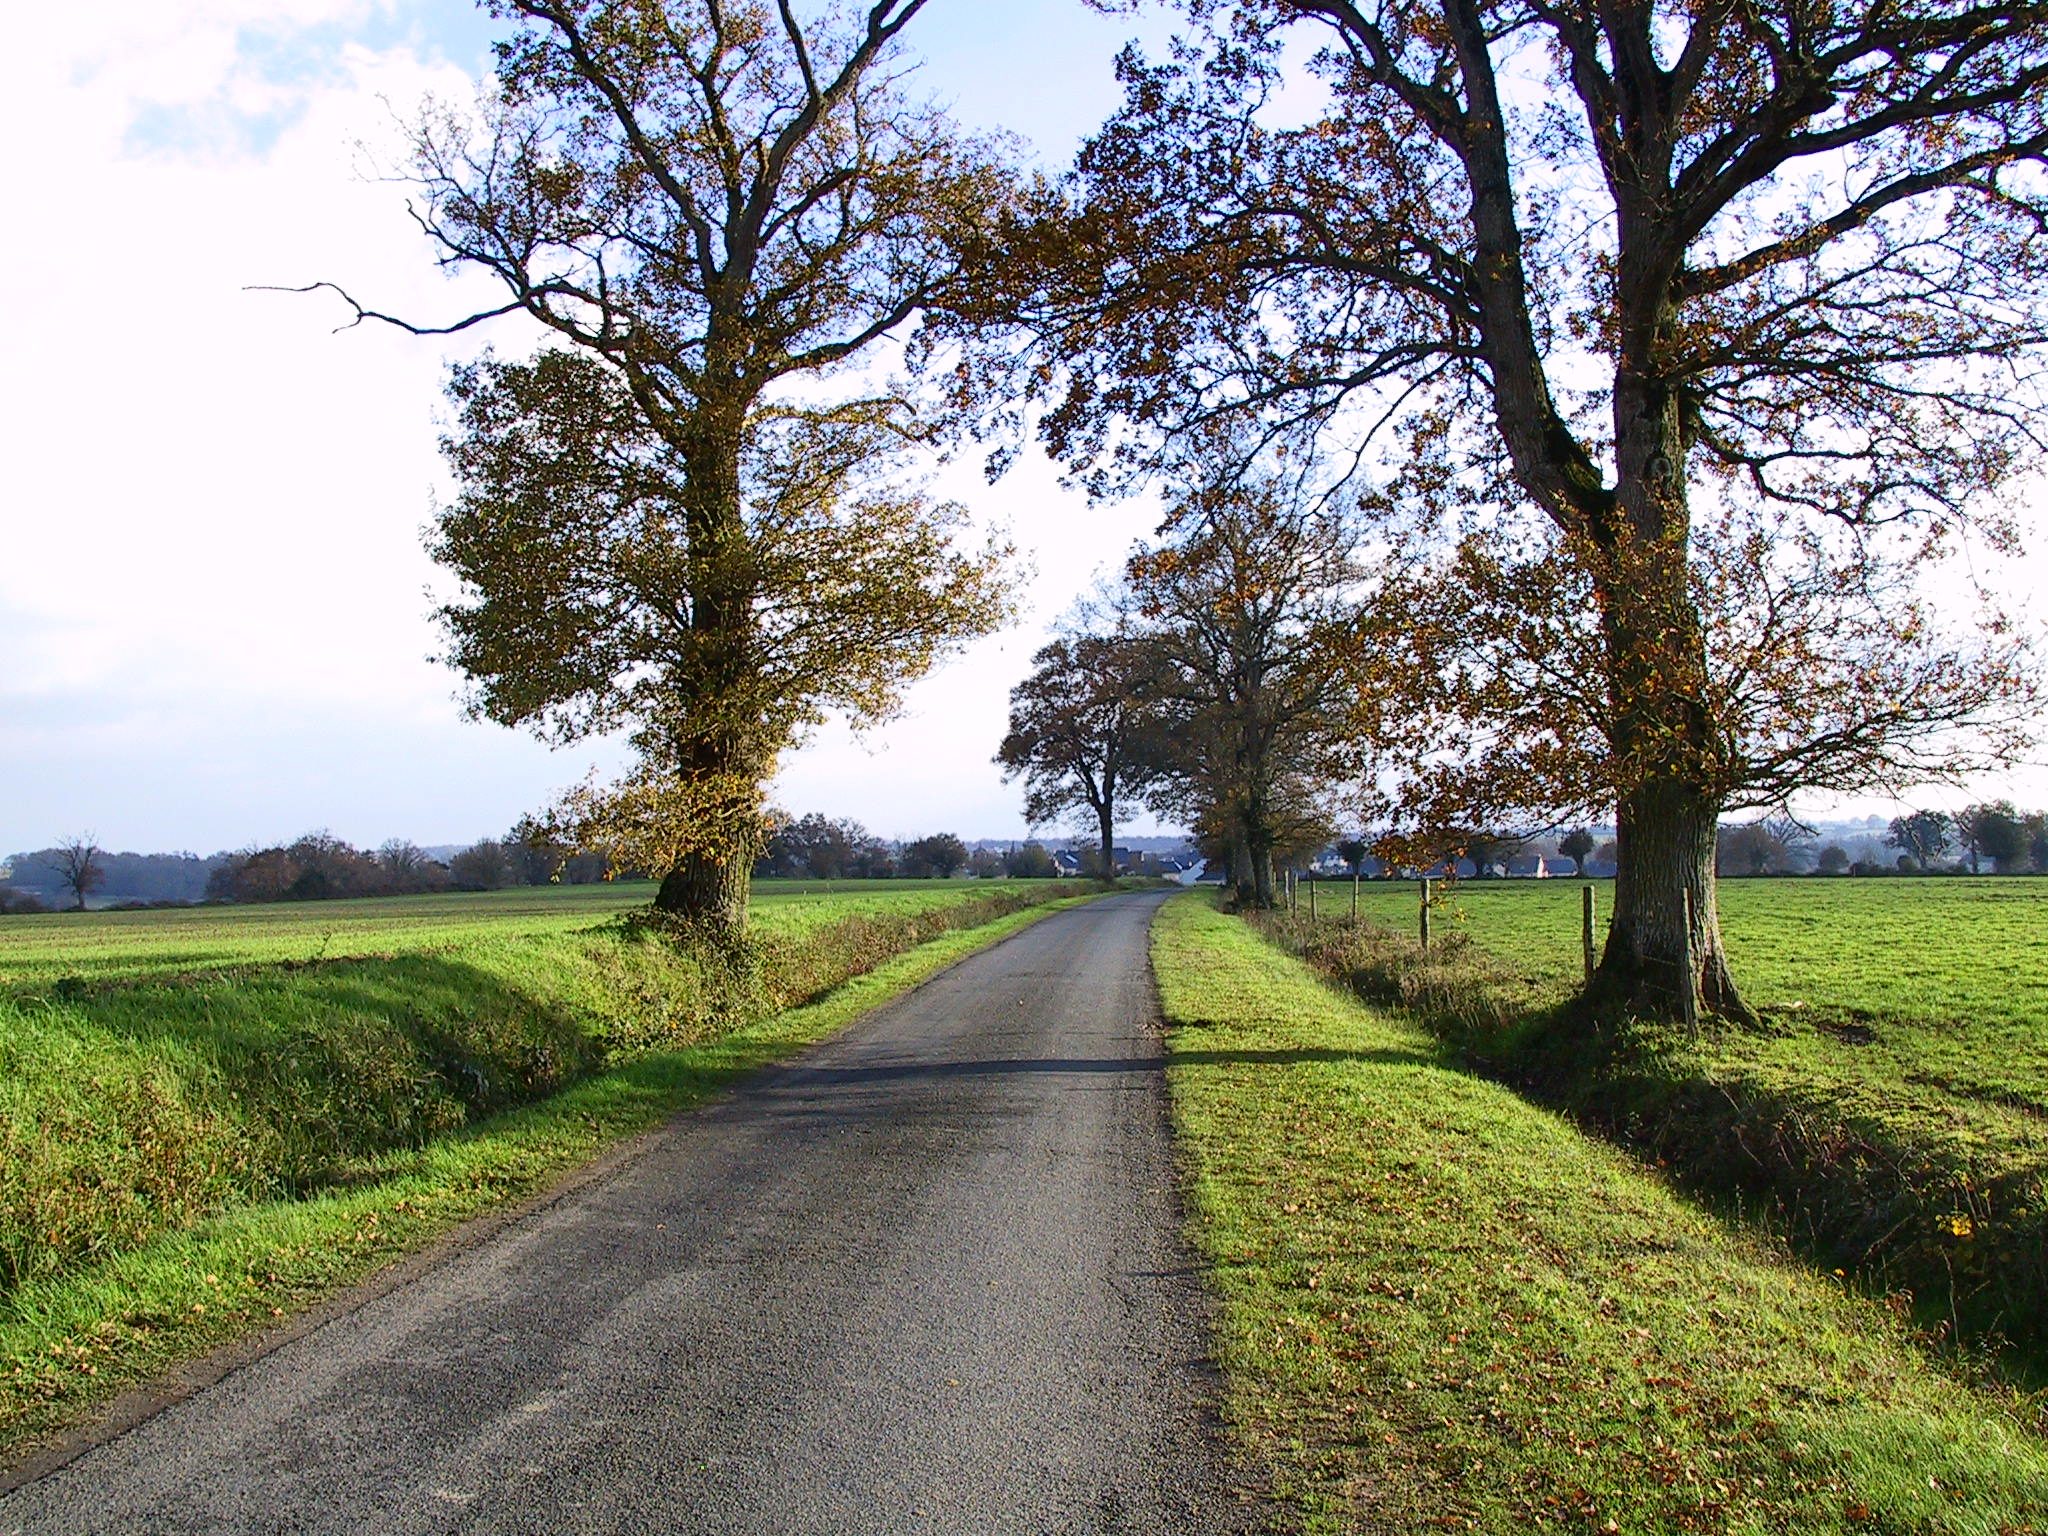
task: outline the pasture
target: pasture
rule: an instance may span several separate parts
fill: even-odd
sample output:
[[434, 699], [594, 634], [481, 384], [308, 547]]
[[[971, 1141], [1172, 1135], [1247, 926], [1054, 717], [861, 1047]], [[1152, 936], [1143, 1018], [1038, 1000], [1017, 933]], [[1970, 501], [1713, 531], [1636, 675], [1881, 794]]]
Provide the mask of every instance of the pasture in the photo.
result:
[[[474, 948], [478, 943], [569, 935], [651, 903], [656, 887], [649, 881], [519, 888], [497, 891], [318, 902], [0, 916], [0, 994], [18, 995], [69, 977], [94, 982], [287, 962], [308, 962]], [[856, 913], [913, 914], [944, 907], [988, 882], [960, 879], [944, 881], [834, 882], [767, 880], [754, 882], [753, 923], [763, 936], [795, 937], [825, 923]], [[1004, 882], [1022, 888], [1033, 882]]]
[[[1417, 1011], [1480, 1056], [1506, 1060], [1550, 1097], [1710, 1189], [1756, 1196], [1819, 1262], [1856, 1272], [1869, 1287], [1911, 1296], [1924, 1321], [1950, 1335], [2017, 1341], [2032, 1370], [2048, 1370], [2048, 879], [1729, 880], [1720, 886], [1724, 930], [1737, 980], [1765, 1017], [1759, 1029], [1709, 1028], [1695, 1039], [1676, 1029], [1632, 1023], [1590, 1057], [1578, 1032], [1547, 1017], [1580, 981], [1578, 882], [1467, 882], [1448, 890], [1436, 912], [1437, 956], [1425, 963], [1415, 950], [1416, 886], [1367, 886], [1360, 895], [1368, 932], [1348, 929], [1349, 886], [1325, 885], [1313, 936], [1299, 919], [1275, 925], [1286, 940], [1374, 997], [1399, 993], [1426, 972], [1436, 1000]], [[1612, 887], [1595, 886], [1603, 908]]]
[[[1739, 984], [1765, 1010], [1819, 1009], [1847, 1018], [2018, 1030], [2048, 1045], [2048, 879], [1931, 877], [1864, 879], [1736, 879], [1719, 882], [1722, 922]], [[1465, 881], [1444, 888], [1435, 924], [1438, 933], [1461, 933], [1515, 970], [1536, 1001], [1564, 996], [1580, 981], [1580, 881], [1559, 879]], [[1415, 931], [1419, 892], [1415, 883], [1366, 881], [1360, 887], [1360, 913], [1383, 926]], [[1349, 912], [1349, 882], [1323, 882], [1317, 902], [1322, 916]], [[1597, 940], [1604, 941], [1612, 882], [1593, 882], [1598, 906]]]

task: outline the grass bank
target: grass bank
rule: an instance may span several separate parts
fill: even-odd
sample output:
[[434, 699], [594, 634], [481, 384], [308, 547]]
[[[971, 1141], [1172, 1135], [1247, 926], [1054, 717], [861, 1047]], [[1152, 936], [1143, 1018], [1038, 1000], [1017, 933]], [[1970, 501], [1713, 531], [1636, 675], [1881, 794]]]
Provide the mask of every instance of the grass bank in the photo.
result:
[[[10, 999], [0, 1013], [0, 1186], [16, 1267], [0, 1294], [0, 1442], [62, 1422], [111, 1389], [252, 1325], [491, 1204], [528, 1191], [602, 1147], [830, 1030], [961, 956], [1079, 898], [1047, 885], [1025, 891], [967, 892], [914, 913], [849, 913], [767, 941], [763, 965], [742, 994], [718, 996], [698, 961], [634, 930], [609, 926], [577, 936], [477, 938], [454, 950], [93, 987], [60, 1002]], [[781, 987], [823, 988], [853, 976], [806, 1007], [779, 1008]]]
[[1373, 1000], [1399, 1002], [1470, 1056], [1710, 1189], [1759, 1209], [1821, 1267], [1848, 1271], [1870, 1290], [1908, 1297], [1923, 1328], [1971, 1347], [2010, 1344], [2007, 1365], [2038, 1376], [2048, 1367], [2048, 881], [1890, 879], [1879, 881], [1729, 881], [1721, 887], [1732, 964], [1764, 1016], [1760, 1029], [1710, 1029], [1700, 1035], [1628, 1018], [1589, 1031], [1559, 1008], [1577, 983], [1577, 887], [1560, 881], [1459, 889], [1437, 920], [1448, 941], [1425, 956], [1413, 941], [1414, 890], [1367, 892], [1364, 921], [1279, 919], [1274, 930], [1284, 942]]
[[1924, 1354], [1888, 1310], [1691, 1206], [1635, 1161], [1505, 1087], [1458, 1069], [1451, 1050], [1411, 1021], [1357, 1003], [1198, 896], [1167, 903], [1154, 930], [1154, 961], [1169, 1026], [1169, 1084], [1191, 1180], [1194, 1232], [1222, 1294], [1221, 1353], [1230, 1384], [1227, 1410], [1311, 1531], [1917, 1532], [1988, 1536], [2048, 1529], [2048, 1454], [2042, 1401], [1957, 1380]]

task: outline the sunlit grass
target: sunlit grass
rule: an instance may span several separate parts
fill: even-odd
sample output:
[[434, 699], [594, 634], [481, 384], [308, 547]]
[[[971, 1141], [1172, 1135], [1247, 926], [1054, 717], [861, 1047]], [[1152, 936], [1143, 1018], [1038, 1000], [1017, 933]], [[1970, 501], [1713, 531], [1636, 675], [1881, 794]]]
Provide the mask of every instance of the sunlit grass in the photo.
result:
[[[1574, 882], [1463, 882], [1436, 913], [1437, 932], [1470, 940], [1425, 965], [1414, 948], [1415, 887], [1366, 886], [1361, 912], [1380, 934], [1348, 930], [1349, 886], [1325, 887], [1312, 951], [1320, 963], [1378, 997], [1403, 996], [1444, 1033], [1504, 1063], [1547, 1095], [1713, 1188], [1759, 1200], [1823, 1267], [1845, 1266], [1873, 1287], [1912, 1293], [1923, 1325], [1981, 1339], [2003, 1336], [2018, 1345], [2024, 1369], [2048, 1371], [2048, 880], [1935, 878], [1863, 880], [1734, 880], [1719, 887], [1732, 968], [1766, 1019], [1762, 1029], [1710, 1028], [1696, 1038], [1677, 1028], [1631, 1021], [1597, 1052], [1575, 1046], [1579, 1025], [1544, 1018], [1580, 981], [1579, 888]], [[1446, 988], [1436, 999], [1415, 994], [1439, 970]], [[1307, 942], [1299, 915], [1280, 926], [1294, 944]]]
[[[651, 902], [656, 888], [651, 882], [620, 882], [387, 898], [0, 917], [0, 992], [30, 993], [68, 977], [101, 980], [272, 963], [401, 954], [470, 945], [482, 937], [509, 939], [572, 933]], [[957, 900], [961, 890], [990, 889], [989, 881], [826, 882], [767, 880], [754, 882], [753, 922], [766, 934], [798, 933], [853, 911], [922, 911]]]
[[2039, 1401], [1963, 1384], [1917, 1349], [1891, 1312], [1690, 1205], [1631, 1159], [1498, 1084], [1464, 1073], [1422, 1028], [1343, 997], [1243, 924], [1190, 897], [1167, 904], [1154, 931], [1154, 960], [1169, 1025], [1169, 1083], [1192, 1178], [1195, 1236], [1217, 1276], [1231, 1419], [1315, 1530], [1965, 1532], [1981, 1535], [2048, 1528], [2048, 1456]]

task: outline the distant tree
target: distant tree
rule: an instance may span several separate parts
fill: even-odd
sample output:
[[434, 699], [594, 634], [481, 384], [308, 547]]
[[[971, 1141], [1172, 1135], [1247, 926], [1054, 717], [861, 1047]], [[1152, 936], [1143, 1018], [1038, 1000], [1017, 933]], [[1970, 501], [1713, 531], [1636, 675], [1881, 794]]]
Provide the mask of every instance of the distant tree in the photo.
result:
[[1595, 841], [1589, 828], [1582, 826], [1567, 831], [1557, 844], [1560, 855], [1573, 859], [1576, 876], [1583, 877], [1586, 857], [1594, 851]]
[[284, 896], [292, 900], [318, 900], [358, 897], [376, 894], [382, 886], [382, 876], [375, 858], [329, 832], [321, 829], [301, 836], [284, 851], [298, 872]]
[[43, 913], [48, 910], [46, 904], [34, 893], [7, 886], [0, 886], [0, 915], [26, 915]]
[[1906, 816], [1892, 818], [1885, 833], [1885, 845], [1897, 849], [1923, 871], [1951, 845], [1957, 827], [1948, 815], [1937, 810], [1919, 809]]
[[1717, 836], [1717, 865], [1721, 873], [1757, 876], [1784, 870], [1790, 852], [1764, 819], [1719, 828]]
[[1782, 809], [1760, 819], [1766, 833], [1782, 852], [1778, 867], [1787, 872], [1793, 871], [1802, 863], [1807, 851], [1817, 839], [1815, 831], [1788, 811]]
[[832, 820], [816, 812], [795, 819], [783, 814], [773, 820], [756, 873], [787, 878], [837, 879], [859, 877], [862, 865], [871, 862], [874, 840], [860, 822], [850, 819]]
[[963, 841], [953, 834], [936, 834], [916, 840], [904, 847], [900, 862], [902, 873], [913, 878], [949, 878], [968, 863], [968, 851]]
[[2036, 812], [2026, 818], [2029, 864], [2036, 873], [2048, 873], [2048, 813]]
[[1002, 878], [1006, 872], [1003, 856], [991, 849], [984, 848], [973, 851], [968, 862], [968, 872], [978, 878], [987, 879]]
[[845, 871], [848, 877], [860, 879], [887, 879], [896, 877], [900, 872], [896, 855], [888, 843], [879, 837], [864, 835], [854, 845]]
[[1334, 845], [1336, 851], [1350, 869], [1355, 880], [1362, 874], [1363, 863], [1370, 851], [1370, 844], [1361, 837], [1354, 836], [1340, 839]]
[[299, 870], [282, 848], [257, 849], [251, 848], [229, 855], [209, 876], [205, 893], [208, 900], [238, 903], [256, 903], [282, 900], [298, 876]]
[[1012, 878], [1043, 879], [1054, 878], [1058, 873], [1058, 868], [1048, 850], [1040, 843], [1031, 841], [1012, 851], [1005, 859], [1006, 870]]
[[485, 839], [452, 856], [449, 865], [450, 882], [460, 889], [474, 891], [497, 890], [515, 882], [515, 865], [504, 844], [495, 839]]
[[601, 883], [614, 879], [616, 873], [608, 856], [604, 853], [590, 850], [578, 850], [568, 855], [559, 871], [559, 882], [569, 885], [588, 885]]
[[1232, 472], [1228, 443], [1205, 444], [1185, 465], [1188, 489], [1168, 508], [1173, 534], [1132, 557], [1128, 572], [1139, 612], [1145, 621], [1143, 676], [1159, 724], [1145, 735], [1157, 753], [1148, 802], [1156, 813], [1182, 821], [1198, 838], [1226, 845], [1239, 907], [1269, 910], [1275, 903], [1274, 861], [1292, 851], [1325, 846], [1330, 833], [1326, 804], [1331, 786], [1358, 781], [1356, 738], [1333, 725], [1345, 693], [1344, 660], [1357, 626], [1355, 589], [1364, 575], [1355, 505], [1311, 495], [1279, 472]]
[[406, 839], [392, 838], [382, 844], [375, 855], [377, 863], [384, 875], [386, 888], [393, 893], [417, 893], [434, 884], [439, 867], [418, 845]]
[[2024, 820], [2009, 799], [1969, 807], [1958, 820], [1968, 817], [1974, 872], [1978, 855], [1991, 858], [1998, 873], [2016, 873], [2023, 867], [2027, 860], [2029, 838]]
[[77, 911], [86, 911], [87, 896], [105, 882], [105, 872], [100, 850], [89, 832], [58, 843], [44, 857], [46, 866], [57, 875], [64, 889], [71, 891]]
[[1474, 864], [1474, 878], [1490, 878], [1524, 846], [1524, 840], [1473, 830], [1468, 830], [1457, 834], [1457, 841], [1461, 842], [1463, 855]]
[[1076, 814], [1097, 833], [1100, 868], [1113, 868], [1116, 812], [1147, 789], [1158, 772], [1157, 754], [1147, 750], [1146, 734], [1156, 728], [1155, 713], [1144, 703], [1144, 651], [1131, 640], [1128, 594], [1117, 594], [1089, 615], [1100, 632], [1062, 634], [1032, 656], [1034, 671], [1011, 689], [1008, 730], [995, 757], [1005, 780], [1024, 779], [1026, 820], [1036, 826]]
[[537, 818], [527, 817], [514, 824], [501, 841], [512, 867], [514, 883], [531, 886], [551, 883], [560, 879], [571, 850], [551, 836]]
[[1848, 871], [1851, 865], [1851, 860], [1847, 850], [1838, 844], [1830, 843], [1820, 850], [1817, 863], [1818, 870], [1825, 875], [1839, 875]]

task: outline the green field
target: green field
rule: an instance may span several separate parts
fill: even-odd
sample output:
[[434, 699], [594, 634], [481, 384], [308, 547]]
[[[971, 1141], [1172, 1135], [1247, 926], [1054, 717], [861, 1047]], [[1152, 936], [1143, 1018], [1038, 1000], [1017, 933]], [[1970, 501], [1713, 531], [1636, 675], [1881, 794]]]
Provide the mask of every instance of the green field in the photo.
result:
[[[1558, 1099], [1711, 1186], [1761, 1193], [1822, 1263], [1850, 1268], [1873, 1287], [1912, 1292], [1926, 1319], [1976, 1337], [2003, 1335], [2023, 1343], [2038, 1365], [2048, 1357], [2048, 879], [1728, 880], [1720, 886], [1724, 929], [1736, 978], [1765, 1016], [1760, 1030], [1711, 1029], [1696, 1040], [1674, 1030], [1631, 1025], [1594, 1064], [1558, 1048], [1572, 1028], [1545, 1032], [1544, 1012], [1569, 996], [1580, 977], [1578, 884], [1562, 881], [1459, 884], [1435, 912], [1436, 931], [1451, 938], [1435, 968], [1443, 988], [1418, 1011], [1482, 1053], [1517, 1061], [1516, 1031], [1534, 1029], [1534, 1059]], [[1416, 887], [1365, 886], [1360, 908], [1381, 936], [1346, 934], [1349, 885], [1324, 886], [1317, 942], [1292, 941], [1372, 995], [1414, 994]], [[1480, 994], [1506, 1026], [1492, 1043], [1469, 1027]]]
[[[2036, 1060], [2048, 1066], [2048, 879], [1943, 877], [1869, 879], [1735, 879], [1718, 884], [1724, 931], [1737, 977], [1753, 1002], [1767, 1009], [1813, 1008], [1842, 1017], [1999, 1030]], [[1577, 984], [1581, 973], [1580, 882], [1565, 880], [1461, 881], [1437, 910], [1437, 932], [1462, 932], [1513, 967], [1534, 998], [1556, 1000]], [[1415, 883], [1366, 882], [1360, 886], [1361, 913], [1378, 923], [1413, 933], [1419, 902]], [[1350, 884], [1324, 882], [1317, 901], [1324, 917], [1349, 912]], [[1612, 884], [1594, 881], [1602, 941]]]
[[1501, 1084], [1462, 1069], [1456, 1052], [1407, 1019], [1346, 999], [1242, 923], [1193, 895], [1168, 904], [1154, 930], [1154, 960], [1169, 1026], [1169, 1084], [1192, 1182], [1193, 1232], [1216, 1277], [1229, 1421], [1312, 1531], [1872, 1532], [1995, 1535], [2048, 1529], [2048, 1404], [2002, 1387], [1970, 1384], [1920, 1347], [1905, 1318], [1737, 1224], [1704, 1212], [1635, 1160]]
[[[331, 960], [473, 946], [480, 939], [516, 939], [569, 934], [651, 902], [655, 888], [649, 881], [573, 886], [524, 887], [500, 891], [321, 902], [0, 917], [0, 993], [18, 995], [71, 976], [94, 981], [292, 961]], [[853, 912], [911, 913], [931, 910], [957, 900], [960, 892], [989, 888], [976, 880], [829, 883], [768, 879], [755, 882], [753, 920], [766, 935], [793, 936]]]

